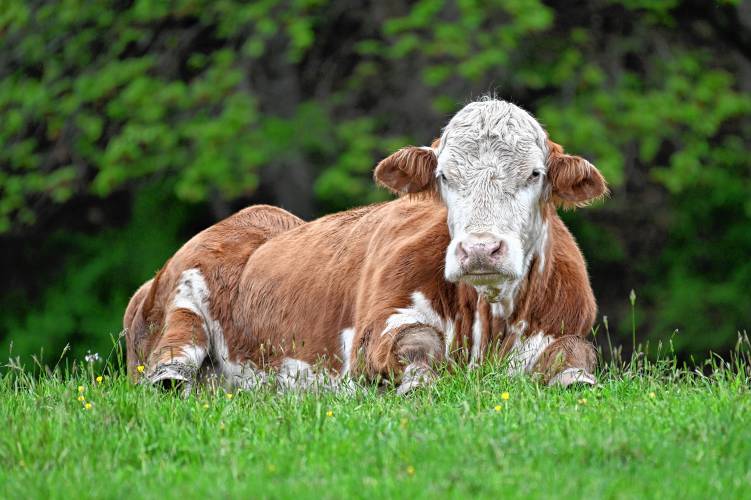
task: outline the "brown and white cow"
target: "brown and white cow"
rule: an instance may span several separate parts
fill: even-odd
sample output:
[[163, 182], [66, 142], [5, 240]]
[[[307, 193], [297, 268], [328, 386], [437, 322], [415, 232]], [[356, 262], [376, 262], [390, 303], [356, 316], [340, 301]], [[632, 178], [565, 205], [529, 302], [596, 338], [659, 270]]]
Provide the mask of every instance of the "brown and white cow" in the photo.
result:
[[[332, 383], [357, 377], [394, 379], [402, 394], [433, 379], [435, 365], [450, 360], [475, 364], [494, 353], [507, 357], [510, 373], [538, 374], [548, 384], [594, 383], [595, 352], [585, 337], [594, 323], [596, 308], [581, 251], [555, 211], [558, 206], [580, 206], [607, 193], [605, 182], [595, 167], [582, 158], [565, 154], [560, 146], [550, 141], [532, 116], [510, 103], [490, 99], [469, 104], [454, 116], [432, 147], [406, 147], [382, 161], [375, 170], [375, 181], [397, 193], [409, 194], [393, 201], [335, 214], [304, 224], [282, 211], [276, 213], [281, 222], [243, 246], [243, 233], [234, 236], [238, 256], [202, 254], [203, 244], [193, 244], [196, 258], [176, 262], [179, 252], [150, 285], [136, 293], [126, 316], [125, 327], [130, 329], [136, 320], [153, 325], [140, 352], [128, 346], [129, 366], [146, 363], [146, 380], [190, 380], [201, 366], [210, 365], [233, 384], [252, 388], [272, 370], [282, 385]], [[158, 308], [132, 304], [151, 296], [160, 296]], [[226, 270], [221, 260], [234, 258]]]

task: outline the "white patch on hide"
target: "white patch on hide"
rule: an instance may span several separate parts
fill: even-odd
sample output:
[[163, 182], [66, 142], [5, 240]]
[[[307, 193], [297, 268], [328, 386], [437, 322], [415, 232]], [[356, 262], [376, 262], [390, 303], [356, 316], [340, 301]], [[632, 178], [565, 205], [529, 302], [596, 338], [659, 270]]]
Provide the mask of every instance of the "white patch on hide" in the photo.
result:
[[396, 313], [392, 314], [387, 320], [385, 329], [380, 335], [384, 335], [401, 327], [406, 325], [417, 324], [424, 324], [442, 330], [443, 322], [439, 315], [432, 307], [431, 303], [422, 292], [416, 291], [412, 295], [412, 305], [406, 308], [400, 308], [396, 309]]
[[492, 303], [490, 304], [491, 308], [491, 313], [494, 318], [505, 318], [505, 316], [504, 311], [500, 303]]
[[206, 356], [207, 352], [203, 347], [194, 345], [190, 345], [184, 346], [181, 349], [183, 353], [182, 357], [186, 363], [196, 368], [199, 368], [203, 362]]
[[381, 336], [386, 335], [408, 325], [428, 325], [444, 335], [445, 354], [448, 356], [455, 334], [454, 320], [442, 318], [438, 312], [433, 309], [432, 305], [425, 295], [419, 291], [412, 292], [412, 304], [406, 308], [398, 308], [395, 313], [388, 317], [384, 330], [381, 332]]
[[445, 341], [445, 356], [449, 359], [451, 352], [451, 347], [453, 343], [456, 334], [455, 327], [455, 321], [450, 320], [446, 320], [445, 323], [444, 339]]
[[460, 281], [462, 273], [461, 267], [456, 255], [456, 251], [461, 238], [457, 237], [451, 240], [447, 248], [444, 269], [444, 277], [447, 282], [454, 283]]
[[476, 308], [472, 327], [472, 344], [470, 356], [470, 365], [473, 366], [480, 362], [481, 354], [482, 332], [482, 324], [478, 308]]
[[[514, 344], [508, 356], [508, 367], [509, 375], [519, 375], [531, 372], [543, 352], [554, 341], [553, 337], [546, 335], [541, 330], [536, 333], [522, 338], [523, 333], [518, 334]], [[516, 332], [526, 330], [526, 323], [522, 321], [516, 324]]]
[[[210, 292], [204, 277], [199, 269], [193, 268], [185, 271], [181, 274], [172, 307], [186, 309], [194, 313], [202, 320], [205, 331], [209, 340], [209, 352], [202, 355], [208, 354], [211, 363], [215, 363], [220, 374], [232, 385], [247, 389], [253, 388], [266, 380], [266, 375], [252, 366], [240, 364], [230, 360], [228, 349], [221, 324], [212, 317], [210, 309]], [[193, 360], [197, 362], [200, 351], [196, 349], [191, 352]]]
[[351, 361], [353, 342], [355, 332], [354, 328], [346, 328], [340, 333], [341, 343], [341, 350], [342, 362], [341, 375], [344, 376], [348, 374], [351, 368]]
[[547, 247], [549, 235], [549, 230], [547, 222], [543, 223], [540, 237], [539, 237], [536, 245], [536, 249], [534, 253], [538, 256], [538, 272], [543, 273], [546, 263], [546, 257]]

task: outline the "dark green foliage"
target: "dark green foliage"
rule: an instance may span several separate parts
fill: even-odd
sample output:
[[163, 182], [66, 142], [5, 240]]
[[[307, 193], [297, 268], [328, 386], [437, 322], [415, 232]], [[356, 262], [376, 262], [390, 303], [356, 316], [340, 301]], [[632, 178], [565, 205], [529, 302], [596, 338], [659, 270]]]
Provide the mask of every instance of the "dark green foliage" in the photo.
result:
[[0, 11], [0, 235], [4, 258], [3, 289], [0, 293], [0, 339], [5, 349], [13, 342], [15, 354], [56, 353], [70, 340], [78, 353], [100, 348], [117, 331], [129, 295], [191, 234], [249, 202], [273, 202], [306, 217], [386, 198], [373, 185], [369, 175], [376, 161], [401, 145], [429, 143], [449, 115], [468, 100], [490, 90], [534, 112], [557, 142], [597, 164], [612, 185], [612, 199], [591, 209], [565, 215], [587, 255], [601, 313], [610, 316], [611, 333], [630, 342], [629, 289], [638, 290], [637, 320], [645, 337], [663, 340], [677, 328], [676, 346], [685, 354], [730, 348], [738, 332], [751, 324], [751, 170], [748, 155], [751, 126], [750, 65], [748, 9], [734, 2], [595, 0], [574, 3], [531, 0], [421, 0], [411, 3], [302, 0], [136, 2], [36, 1], [7, 0]]
[[164, 261], [181, 245], [179, 229], [184, 226], [189, 214], [188, 207], [171, 199], [169, 187], [149, 186], [140, 190], [135, 199], [130, 221], [125, 227], [104, 229], [96, 234], [72, 233], [56, 230], [40, 250], [41, 254], [63, 253], [59, 269], [50, 273], [50, 280], [33, 300], [20, 290], [7, 293], [4, 298], [5, 304], [13, 313], [0, 316], [0, 327], [7, 334], [2, 342], [2, 351], [17, 354], [39, 353], [43, 349], [45, 361], [55, 361], [66, 343], [71, 343], [74, 354], [81, 355], [87, 351], [107, 353], [122, 329], [122, 315], [131, 293], [144, 281], [154, 275]]

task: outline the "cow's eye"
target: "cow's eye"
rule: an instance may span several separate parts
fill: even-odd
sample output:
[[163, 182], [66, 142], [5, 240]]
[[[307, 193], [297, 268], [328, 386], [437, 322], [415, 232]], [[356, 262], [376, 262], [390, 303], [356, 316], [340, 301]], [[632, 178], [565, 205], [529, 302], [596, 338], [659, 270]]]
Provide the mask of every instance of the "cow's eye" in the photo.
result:
[[531, 181], [535, 181], [540, 178], [541, 174], [541, 171], [539, 170], [533, 170], [530, 176], [529, 180]]
[[445, 183], [448, 180], [443, 172], [440, 172], [438, 178], [439, 176], [440, 181]]

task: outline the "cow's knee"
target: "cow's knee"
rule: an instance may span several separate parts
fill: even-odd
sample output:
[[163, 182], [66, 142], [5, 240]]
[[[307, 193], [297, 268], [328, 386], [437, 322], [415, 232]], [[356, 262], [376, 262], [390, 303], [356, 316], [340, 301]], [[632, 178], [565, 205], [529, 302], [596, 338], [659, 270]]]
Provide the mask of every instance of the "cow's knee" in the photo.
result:
[[431, 365], [443, 358], [443, 343], [441, 337], [433, 327], [421, 327], [406, 329], [397, 339], [395, 348], [396, 356], [399, 362], [406, 365], [414, 363]]
[[404, 395], [422, 386], [429, 385], [436, 377], [433, 366], [443, 359], [444, 348], [441, 337], [434, 328], [426, 326], [415, 326], [403, 330], [397, 337], [393, 347], [392, 358], [392, 365], [389, 369], [399, 382], [397, 394]]
[[404, 368], [396, 393], [400, 395], [408, 394], [418, 388], [431, 384], [437, 378], [432, 366], [443, 358], [443, 343], [440, 336], [434, 328], [421, 328], [404, 334], [397, 342], [397, 357]]
[[596, 385], [596, 379], [593, 374], [596, 366], [596, 353], [593, 345], [582, 337], [571, 335], [567, 335], [556, 339], [545, 349], [534, 367], [534, 373], [541, 374], [544, 382], [551, 386], [558, 385], [565, 387], [578, 385], [591, 386]]

